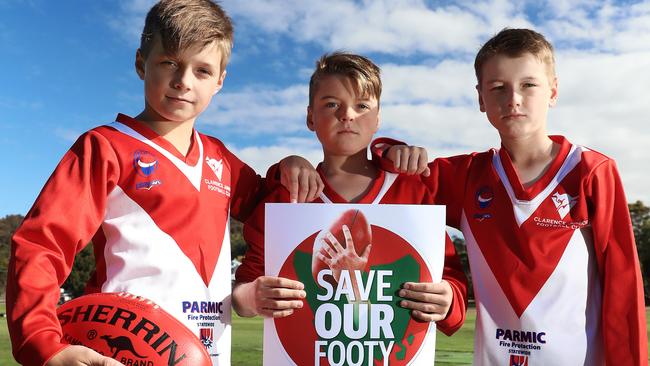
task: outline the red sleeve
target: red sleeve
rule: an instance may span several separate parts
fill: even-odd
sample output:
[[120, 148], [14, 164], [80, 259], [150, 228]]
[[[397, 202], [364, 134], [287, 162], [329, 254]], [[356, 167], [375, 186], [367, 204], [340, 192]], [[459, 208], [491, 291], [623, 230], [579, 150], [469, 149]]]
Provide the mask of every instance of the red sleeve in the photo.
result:
[[642, 279], [627, 202], [615, 164], [612, 160], [608, 160], [595, 168], [588, 181], [585, 190], [589, 198], [594, 243], [603, 289], [602, 313], [601, 318], [603, 330], [606, 364], [611, 365], [648, 365], [648, 347]]
[[241, 265], [238, 268], [236, 272], [236, 283], [253, 282], [257, 277], [263, 276], [265, 271], [264, 260], [264, 233], [265, 211], [265, 203], [280, 202], [289, 202], [289, 193], [283, 186], [278, 186], [274, 191], [261, 202], [257, 206], [251, 216], [244, 222], [243, 235], [248, 247]]
[[[455, 228], [460, 229], [460, 219], [464, 200], [465, 190], [469, 168], [472, 163], [475, 154], [461, 155], [444, 158], [438, 158], [429, 163], [430, 174], [428, 177], [420, 176], [420, 178], [428, 188], [433, 198], [435, 204], [446, 205], [447, 217], [447, 224]], [[384, 157], [383, 154], [387, 146], [404, 145], [401, 141], [383, 137], [375, 139], [371, 144], [371, 152], [373, 161], [378, 168], [391, 172], [396, 173], [393, 162]]]
[[453, 292], [453, 300], [451, 306], [445, 319], [440, 321], [436, 322], [437, 328], [446, 335], [450, 336], [458, 330], [463, 324], [466, 318], [467, 302], [467, 278], [463, 270], [462, 265], [456, 251], [452, 241], [447, 233], [445, 236], [445, 259], [442, 278], [450, 284]]
[[447, 225], [460, 230], [461, 216], [465, 199], [467, 179], [469, 170], [473, 160], [473, 155], [460, 155], [444, 158], [438, 158], [429, 163], [430, 175], [427, 177], [420, 177], [429, 190], [433, 197], [435, 204], [446, 205], [446, 215]]
[[6, 298], [7, 302], [8, 325], [12, 343], [14, 357], [23, 365], [42, 365], [51, 357], [65, 347], [61, 342], [61, 329], [56, 314], [56, 306], [59, 299], [60, 287], [70, 273], [75, 256], [90, 240], [100, 226], [104, 215], [106, 198], [117, 182], [117, 160], [109, 142], [101, 135], [92, 131], [81, 136], [63, 158], [41, 192], [27, 216], [12, 238], [12, 251], [9, 266]]
[[396, 171], [396, 170], [393, 162], [385, 158], [384, 157], [384, 153], [389, 147], [397, 145], [405, 145], [405, 143], [400, 141], [385, 137], [381, 137], [376, 139], [371, 142], [370, 148], [372, 159], [376, 166], [383, 170], [394, 173], [400, 173]]
[[226, 149], [226, 155], [230, 165], [231, 173], [231, 188], [232, 186], [231, 198], [230, 215], [236, 219], [242, 222], [246, 221], [262, 198], [270, 191], [265, 184], [265, 180], [250, 167]]

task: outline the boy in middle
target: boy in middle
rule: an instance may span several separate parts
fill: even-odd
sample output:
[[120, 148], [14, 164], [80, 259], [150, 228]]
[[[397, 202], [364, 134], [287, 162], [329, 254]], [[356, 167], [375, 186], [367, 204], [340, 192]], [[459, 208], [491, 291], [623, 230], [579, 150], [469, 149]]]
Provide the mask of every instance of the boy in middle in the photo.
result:
[[[379, 103], [381, 92], [380, 69], [366, 57], [352, 54], [334, 53], [320, 57], [310, 81], [307, 127], [315, 133], [323, 148], [323, 161], [316, 167], [325, 185], [322, 195], [314, 203], [407, 204], [432, 204], [431, 196], [420, 180], [404, 175], [397, 175], [380, 170], [368, 159], [367, 150], [373, 136], [380, 124], [380, 108]], [[289, 202], [288, 191], [279, 185], [255, 210], [244, 226], [244, 237], [249, 247], [243, 262], [236, 272], [236, 282], [233, 292], [233, 307], [240, 316], [284, 317], [293, 313], [294, 309], [301, 308], [306, 295], [302, 283], [287, 278], [264, 276], [264, 202]], [[398, 294], [402, 299], [400, 305], [411, 310], [412, 317], [421, 321], [436, 321], [438, 329], [447, 335], [453, 334], [464, 322], [467, 302], [466, 297], [467, 281], [451, 240], [446, 235], [445, 262], [441, 283], [405, 283]], [[347, 262], [347, 268], [364, 268], [367, 261], [371, 245], [360, 256], [353, 250], [346, 250], [335, 240], [331, 240], [317, 256], [334, 270], [335, 262]], [[345, 224], [342, 229], [349, 243], [351, 237]]]

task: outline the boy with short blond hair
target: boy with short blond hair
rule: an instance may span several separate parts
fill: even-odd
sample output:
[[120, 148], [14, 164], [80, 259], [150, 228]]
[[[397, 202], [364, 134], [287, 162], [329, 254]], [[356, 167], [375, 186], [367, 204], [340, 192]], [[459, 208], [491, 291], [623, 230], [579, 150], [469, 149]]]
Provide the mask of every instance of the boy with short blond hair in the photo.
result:
[[63, 344], [56, 310], [60, 287], [70, 273], [75, 255], [92, 239], [97, 269], [85, 288], [87, 292], [128, 292], [154, 301], [199, 336], [199, 328], [207, 329], [210, 336], [202, 339], [215, 365], [230, 365], [230, 296], [231, 290], [229, 216], [245, 221], [263, 194], [264, 182], [255, 172], [229, 151], [220, 140], [194, 131], [194, 121], [223, 85], [232, 41], [232, 24], [220, 6], [208, 0], [161, 0], [148, 13], [141, 46], [136, 55], [135, 70], [144, 82], [145, 108], [135, 119], [119, 113], [115, 122], [92, 129], [81, 136], [64, 156], [13, 238], [7, 289], [7, 311], [14, 356], [21, 363], [27, 365], [122, 365], [83, 346]]
[[[552, 46], [541, 34], [529, 29], [504, 29], [486, 43], [477, 54], [475, 65], [480, 109], [499, 133], [502, 147], [485, 152], [437, 159], [426, 166], [423, 150], [418, 148], [390, 147], [387, 159], [401, 158], [397, 169], [421, 172], [428, 169], [430, 174], [423, 180], [433, 192], [436, 203], [447, 205], [448, 225], [463, 230], [472, 271], [477, 313], [474, 356], [474, 365], [511, 364], [518, 365], [647, 365], [648, 357], [643, 285], [626, 198], [614, 161], [603, 154], [570, 142], [563, 136], [548, 136], [546, 130], [548, 108], [556, 104], [558, 93]], [[376, 143], [396, 144], [393, 140], [383, 139]]]
[[[325, 185], [321, 198], [313, 202], [328, 203], [399, 204], [431, 204], [431, 198], [424, 184], [414, 177], [393, 174], [377, 169], [367, 157], [367, 148], [380, 123], [380, 107], [381, 83], [379, 67], [363, 56], [344, 53], [334, 53], [321, 57], [310, 80], [309, 104], [307, 111], [307, 127], [315, 133], [323, 148], [323, 161], [316, 167]], [[301, 307], [306, 296], [302, 282], [279, 277], [264, 276], [264, 202], [288, 202], [287, 190], [279, 187], [258, 206], [244, 227], [244, 237], [249, 247], [243, 262], [236, 272], [236, 283], [233, 293], [233, 308], [242, 316], [284, 317]], [[466, 279], [452, 243], [447, 235], [446, 240], [443, 280], [439, 283], [406, 283], [399, 293], [401, 306], [412, 310], [412, 317], [422, 321], [436, 321], [438, 329], [450, 336], [464, 323], [466, 306]], [[334, 262], [345, 263], [347, 270], [365, 270], [372, 244], [359, 255], [353, 250], [341, 250], [341, 243], [328, 242], [330, 246], [315, 254], [334, 270], [336, 280], [336, 268], [332, 267]], [[343, 225], [343, 233], [349, 238], [349, 230]], [[354, 293], [358, 291], [353, 281]]]

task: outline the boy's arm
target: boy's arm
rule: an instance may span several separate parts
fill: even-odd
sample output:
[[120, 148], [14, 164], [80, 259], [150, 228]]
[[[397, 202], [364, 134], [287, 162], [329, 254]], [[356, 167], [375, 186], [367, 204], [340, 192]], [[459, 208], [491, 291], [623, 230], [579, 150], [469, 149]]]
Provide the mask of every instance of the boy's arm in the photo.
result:
[[9, 266], [6, 294], [8, 321], [14, 356], [21, 364], [43, 365], [47, 360], [67, 346], [61, 343], [61, 329], [56, 314], [56, 308], [60, 293], [60, 286], [70, 273], [75, 255], [88, 243], [100, 225], [104, 214], [106, 197], [114, 185], [117, 172], [116, 161], [109, 144], [100, 134], [91, 132], [80, 137], [63, 158], [41, 192], [27, 216], [12, 238], [12, 250]]
[[266, 176], [267, 180], [277, 179], [276, 175], [279, 174], [280, 183], [290, 192], [290, 203], [296, 203], [311, 202], [317, 198], [325, 187], [320, 176], [311, 163], [300, 156], [292, 155], [281, 160], [277, 166], [279, 173], [274, 172], [273, 165], [268, 171]]
[[463, 324], [465, 320], [468, 300], [467, 293], [468, 282], [458, 255], [452, 240], [447, 233], [445, 236], [445, 259], [442, 276], [442, 279], [447, 281], [451, 287], [453, 295], [453, 300], [447, 314], [446, 318], [436, 323], [439, 330], [443, 332], [445, 335], [450, 336], [458, 330]]
[[595, 168], [591, 178], [587, 183], [586, 191], [590, 199], [591, 220], [595, 248], [603, 290], [602, 313], [601, 317], [604, 340], [606, 363], [613, 365], [647, 365], [648, 359], [647, 337], [643, 288], [643, 284], [627, 202], [614, 160], [608, 160]]
[[419, 175], [421, 174], [427, 178], [430, 174], [430, 170], [428, 166], [428, 154], [427, 150], [421, 147], [413, 146], [408, 146], [403, 142], [389, 138], [377, 138], [371, 144], [370, 148], [373, 160], [377, 166], [386, 171], [397, 173], [404, 173], [410, 175], [416, 174]]
[[301, 308], [303, 304], [301, 299], [305, 299], [304, 285], [300, 282], [278, 277], [264, 276], [264, 219], [266, 202], [287, 202], [289, 198], [288, 192], [282, 187], [278, 187], [259, 204], [244, 225], [243, 236], [248, 245], [247, 251], [241, 265], [236, 270], [236, 282], [232, 295], [232, 305], [239, 316], [250, 317], [258, 315], [268, 317], [281, 317], [290, 315], [294, 309]]
[[[465, 187], [469, 170], [474, 158], [475, 154], [468, 154], [436, 159], [426, 164], [428, 175], [423, 174], [419, 176], [431, 194], [434, 204], [446, 205], [447, 225], [460, 230], [460, 221], [465, 194]], [[394, 146], [400, 146], [411, 149], [408, 165], [414, 165], [413, 161], [417, 161], [415, 174], [419, 174], [424, 171], [421, 166], [427, 155], [426, 151], [422, 148], [406, 146], [402, 142], [389, 138], [377, 138], [371, 144], [371, 151], [374, 164], [384, 170], [399, 173], [390, 157], [394, 156], [384, 153]]]
[[231, 170], [232, 187], [231, 216], [243, 222], [247, 219], [259, 202], [281, 184], [285, 186], [287, 190], [293, 190], [290, 197], [296, 197], [286, 202], [301, 202], [312, 201], [321, 193], [324, 186], [318, 173], [308, 161], [301, 157], [295, 156], [290, 156], [275, 164], [267, 172], [266, 179], [261, 177], [249, 166], [224, 147]]

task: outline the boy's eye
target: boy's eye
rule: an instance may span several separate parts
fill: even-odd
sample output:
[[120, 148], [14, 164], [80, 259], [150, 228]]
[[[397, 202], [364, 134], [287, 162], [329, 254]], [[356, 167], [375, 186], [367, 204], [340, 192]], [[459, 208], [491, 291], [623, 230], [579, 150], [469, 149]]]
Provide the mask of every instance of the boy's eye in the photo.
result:
[[198, 69], [198, 71], [201, 75], [202, 74], [209, 76], [212, 75], [211, 71], [207, 69], [202, 68]]
[[327, 102], [326, 104], [325, 102], [325, 107], [328, 108], [335, 108], [337, 107], [337, 103], [333, 102]]
[[359, 105], [358, 103], [358, 108], [363, 109], [370, 109], [370, 106], [369, 105], [364, 103], [360, 103]]
[[489, 90], [494, 91], [502, 90], [505, 87], [502, 85], [494, 85], [492, 86], [491, 86]]
[[523, 86], [527, 88], [531, 87], [535, 87], [538, 85], [534, 83], [524, 83], [524, 85]]
[[177, 64], [173, 61], [169, 60], [164, 60], [160, 63], [163, 65], [169, 67], [175, 67], [176, 65]]

